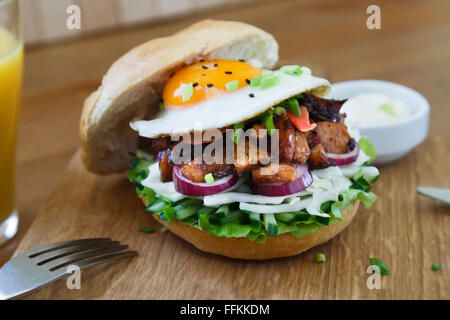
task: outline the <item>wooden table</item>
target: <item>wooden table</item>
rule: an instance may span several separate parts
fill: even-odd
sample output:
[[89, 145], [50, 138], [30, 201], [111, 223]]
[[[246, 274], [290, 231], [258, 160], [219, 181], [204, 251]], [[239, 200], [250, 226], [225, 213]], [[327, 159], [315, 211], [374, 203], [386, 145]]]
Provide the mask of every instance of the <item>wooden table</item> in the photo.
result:
[[[313, 71], [328, 78], [334, 82], [351, 79], [372, 78], [399, 82], [422, 92], [431, 103], [430, 139], [426, 141], [424, 149], [449, 146], [450, 136], [450, 113], [448, 109], [450, 77], [450, 22], [447, 15], [450, 9], [449, 1], [381, 1], [382, 30], [368, 30], [365, 25], [367, 15], [365, 11], [370, 1], [309, 1], [281, 1], [249, 5], [220, 12], [210, 13], [160, 24], [100, 35], [76, 42], [66, 43], [31, 49], [27, 51], [23, 109], [19, 129], [18, 166], [18, 206], [21, 216], [20, 232], [16, 238], [0, 249], [0, 264], [9, 258], [26, 232], [38, 211], [65, 170], [68, 161], [78, 146], [78, 123], [82, 102], [89, 92], [97, 87], [102, 75], [113, 61], [130, 48], [151, 38], [168, 35], [204, 17], [245, 21], [263, 28], [273, 34], [280, 44], [281, 64], [294, 63], [312, 66]], [[448, 207], [436, 204], [436, 210], [448, 215]], [[439, 296], [449, 298], [448, 292], [441, 288]], [[378, 193], [389, 197], [388, 191], [375, 189]], [[387, 173], [395, 168], [389, 166], [381, 169]], [[419, 210], [424, 204], [418, 201], [415, 205]], [[424, 241], [418, 234], [417, 245]], [[423, 167], [423, 175], [427, 174], [428, 168]]]

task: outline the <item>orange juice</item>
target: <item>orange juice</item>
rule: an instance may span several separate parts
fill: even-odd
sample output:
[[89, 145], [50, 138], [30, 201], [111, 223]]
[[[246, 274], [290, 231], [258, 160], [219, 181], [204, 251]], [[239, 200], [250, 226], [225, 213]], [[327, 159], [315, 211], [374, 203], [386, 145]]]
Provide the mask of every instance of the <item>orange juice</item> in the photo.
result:
[[0, 29], [0, 224], [14, 211], [14, 191], [15, 153], [16, 125], [21, 93], [23, 60], [23, 50], [22, 45], [13, 38], [12, 34], [1, 28]]

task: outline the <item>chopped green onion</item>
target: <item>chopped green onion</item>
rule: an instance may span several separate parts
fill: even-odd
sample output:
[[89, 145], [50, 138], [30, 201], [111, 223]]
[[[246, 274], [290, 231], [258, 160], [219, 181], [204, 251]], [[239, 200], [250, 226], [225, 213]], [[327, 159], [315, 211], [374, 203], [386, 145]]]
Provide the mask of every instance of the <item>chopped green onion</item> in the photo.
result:
[[274, 113], [279, 116], [281, 115], [285, 115], [286, 113], [286, 109], [283, 107], [275, 107]]
[[243, 130], [242, 129], [238, 129], [238, 130], [232, 133], [232, 138], [235, 144], [237, 145], [239, 142], [239, 140]]
[[219, 219], [219, 224], [225, 224], [237, 221], [243, 217], [243, 215], [240, 210], [235, 210], [237, 211], [232, 211], [224, 217]]
[[269, 136], [273, 136], [272, 135], [275, 131], [276, 128], [275, 127], [273, 117], [273, 113], [272, 115], [271, 113], [267, 115], [264, 120], [266, 127], [268, 131]]
[[370, 264], [370, 265], [374, 265], [379, 267], [380, 269], [380, 273], [383, 275], [389, 275], [389, 271], [386, 265], [381, 259], [375, 258], [369, 258]]
[[269, 236], [274, 237], [278, 234], [278, 227], [274, 214], [264, 214], [264, 221], [267, 232]]
[[242, 136], [244, 126], [244, 122], [241, 122], [233, 125], [234, 129], [234, 131], [232, 134], [232, 138], [235, 144], [238, 144], [241, 134]]
[[217, 208], [211, 207], [201, 207], [198, 211], [198, 215], [203, 214], [209, 214], [213, 213], [216, 209]]
[[389, 103], [385, 103], [380, 106], [380, 110], [381, 110], [390, 116], [395, 117], [397, 116], [393, 105]]
[[163, 210], [166, 205], [164, 201], [160, 198], [158, 198], [149, 205], [146, 209], [146, 211], [153, 213], [160, 212]]
[[261, 76], [256, 77], [252, 78], [250, 83], [250, 87], [255, 87], [260, 85], [261, 81], [264, 78]]
[[295, 217], [295, 213], [291, 213], [287, 212], [285, 213], [279, 213], [275, 214], [276, 219], [283, 222], [290, 223], [290, 222], [294, 221]]
[[209, 173], [205, 175], [204, 178], [204, 179], [207, 184], [211, 184], [215, 182], [213, 181], [215, 181], [213, 176], [212, 173]]
[[237, 123], [233, 125], [234, 129], [234, 130], [243, 129], [245, 125], [244, 122], [239, 122], [241, 123]]
[[434, 271], [438, 271], [440, 268], [440, 264], [432, 264], [431, 269]]
[[288, 100], [289, 108], [292, 114], [299, 117], [301, 116], [300, 108], [298, 100], [294, 98], [292, 98]]
[[162, 112], [165, 108], [164, 104], [161, 102], [160, 101], [159, 106], [159, 107]]
[[235, 80], [231, 81], [225, 84], [226, 89], [230, 92], [235, 91], [238, 89], [239, 85], [239, 81], [238, 80]]
[[226, 204], [225, 204], [221, 206], [216, 210], [215, 214], [216, 212], [216, 214], [221, 213], [225, 214], [223, 215], [228, 215], [230, 213], [230, 209], [228, 205]]
[[182, 88], [182, 101], [185, 102], [189, 100], [192, 96], [194, 92], [193, 85], [194, 84], [190, 83], [186, 85]]
[[251, 212], [249, 215], [250, 226], [253, 232], [257, 233], [261, 231], [261, 227], [260, 214]]
[[318, 263], [322, 263], [326, 262], [326, 257], [324, 253], [319, 253], [316, 257], [315, 261]]
[[291, 75], [300, 76], [303, 72], [302, 68], [298, 65], [287, 65], [283, 66], [278, 70], [288, 75]]
[[140, 227], [138, 231], [144, 233], [154, 233], [155, 231], [155, 229], [148, 227]]
[[260, 89], [265, 89], [269, 88], [278, 84], [280, 80], [280, 76], [276, 75], [273, 76], [265, 77], [261, 80]]
[[174, 213], [175, 220], [182, 220], [191, 216], [197, 213], [198, 209], [198, 207], [192, 206], [191, 207], [175, 208], [175, 215]]

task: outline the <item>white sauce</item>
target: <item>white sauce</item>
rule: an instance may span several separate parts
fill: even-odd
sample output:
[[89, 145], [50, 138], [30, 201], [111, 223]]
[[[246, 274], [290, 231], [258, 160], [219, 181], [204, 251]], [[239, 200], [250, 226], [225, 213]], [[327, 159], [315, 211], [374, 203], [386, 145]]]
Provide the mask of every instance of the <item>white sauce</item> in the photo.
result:
[[347, 117], [345, 121], [346, 125], [350, 127], [360, 127], [365, 125], [369, 125], [391, 123], [407, 117], [411, 114], [407, 106], [401, 101], [393, 99], [381, 93], [372, 92], [374, 93], [363, 93], [349, 99], [341, 108], [341, 112], [346, 113]]

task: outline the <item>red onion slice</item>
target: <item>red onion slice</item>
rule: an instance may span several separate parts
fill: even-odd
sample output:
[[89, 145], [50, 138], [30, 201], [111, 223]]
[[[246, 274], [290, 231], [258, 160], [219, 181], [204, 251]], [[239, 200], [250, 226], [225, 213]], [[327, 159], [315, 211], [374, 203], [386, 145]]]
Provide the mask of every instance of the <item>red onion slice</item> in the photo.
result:
[[284, 196], [297, 193], [304, 190], [312, 184], [313, 180], [311, 173], [308, 167], [304, 165], [297, 165], [296, 174], [297, 172], [297, 178], [293, 182], [287, 183], [269, 183], [264, 184], [262, 183], [258, 184], [251, 181], [250, 183], [250, 187], [252, 191], [258, 194], [266, 196]]
[[233, 174], [226, 177], [220, 179], [211, 184], [203, 183], [196, 183], [192, 181], [187, 178], [181, 173], [181, 169], [177, 166], [174, 166], [173, 171], [173, 179], [176, 191], [182, 194], [189, 196], [205, 196], [219, 193], [226, 190], [230, 188], [237, 183], [239, 179], [237, 175]]
[[333, 162], [338, 166], [342, 166], [350, 164], [356, 161], [358, 157], [360, 150], [359, 145], [357, 142], [354, 148], [351, 152], [350, 152], [343, 154], [339, 154], [327, 153], [328, 161]]

